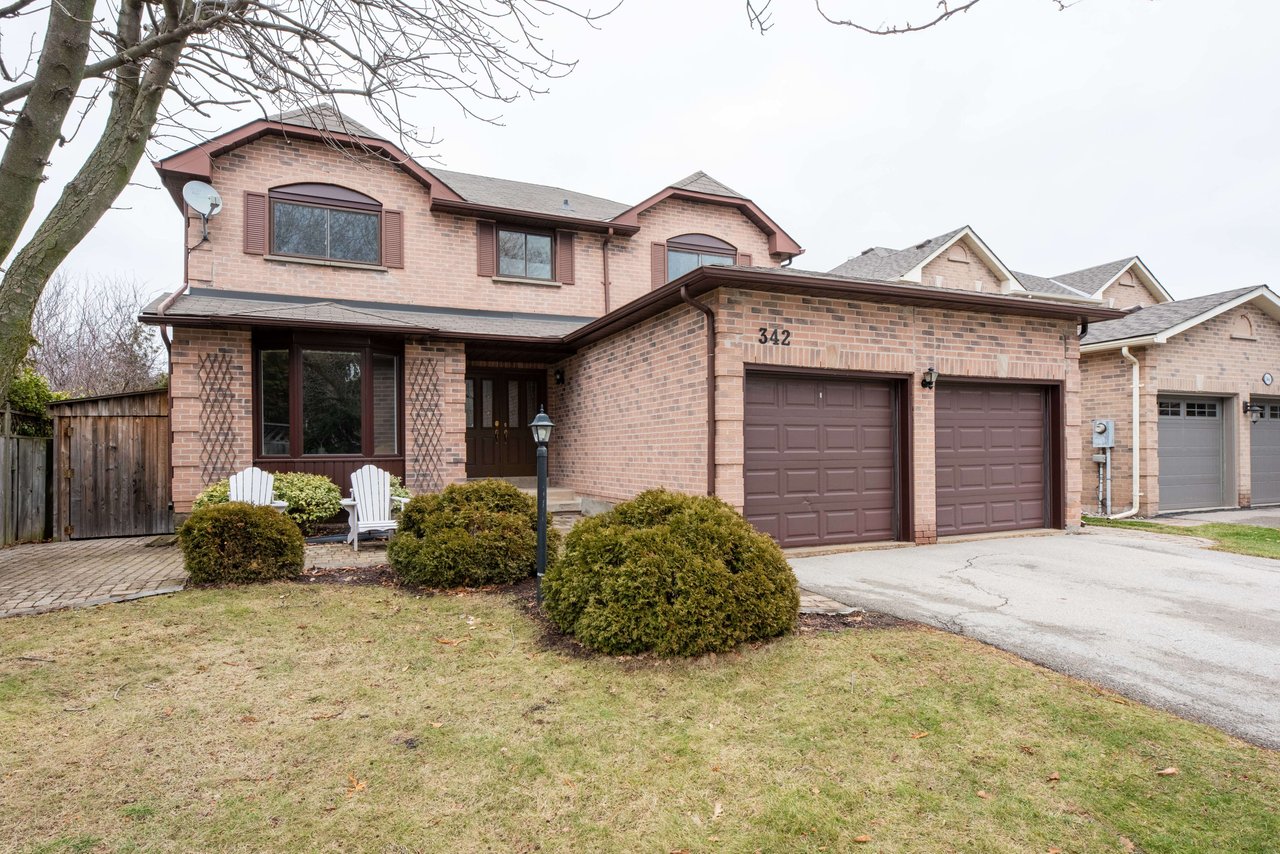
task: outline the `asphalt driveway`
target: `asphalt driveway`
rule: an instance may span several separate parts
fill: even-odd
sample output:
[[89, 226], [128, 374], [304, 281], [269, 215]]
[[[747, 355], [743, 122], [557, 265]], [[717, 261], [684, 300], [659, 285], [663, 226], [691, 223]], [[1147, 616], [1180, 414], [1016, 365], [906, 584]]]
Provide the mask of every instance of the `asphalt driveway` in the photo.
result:
[[991, 540], [791, 559], [800, 585], [838, 601], [960, 632], [1058, 670], [1111, 688], [1133, 698], [1215, 726], [1264, 746], [1280, 749], [1280, 561], [1213, 552], [1184, 537], [1101, 530], [1077, 534]]

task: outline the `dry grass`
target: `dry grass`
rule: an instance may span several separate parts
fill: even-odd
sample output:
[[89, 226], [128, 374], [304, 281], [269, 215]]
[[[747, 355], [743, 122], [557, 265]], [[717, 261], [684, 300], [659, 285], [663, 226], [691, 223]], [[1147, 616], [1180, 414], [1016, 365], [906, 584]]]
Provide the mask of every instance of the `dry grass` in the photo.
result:
[[1280, 559], [1280, 530], [1257, 525], [1226, 523], [1207, 523], [1193, 526], [1173, 525], [1137, 519], [1114, 520], [1103, 518], [1086, 516], [1084, 522], [1090, 526], [1120, 528], [1208, 539], [1214, 543], [1214, 550], [1246, 555], [1276, 559]]
[[1277, 755], [1031, 665], [963, 638], [915, 627], [798, 636], [710, 661], [671, 663], [578, 658], [547, 649], [519, 603], [502, 595], [418, 597], [394, 590], [281, 584], [254, 589], [196, 591], [131, 604], [0, 622], [0, 843], [21, 851], [159, 850], [738, 851], [1273, 851], [1280, 834], [1280, 760]]

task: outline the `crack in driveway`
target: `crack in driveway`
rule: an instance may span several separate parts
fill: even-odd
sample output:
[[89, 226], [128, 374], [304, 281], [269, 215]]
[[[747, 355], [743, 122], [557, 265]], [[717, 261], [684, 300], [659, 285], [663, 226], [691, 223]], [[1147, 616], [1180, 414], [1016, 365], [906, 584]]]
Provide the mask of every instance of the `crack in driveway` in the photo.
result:
[[[953, 577], [959, 581], [992, 598], [1000, 600], [999, 604], [985, 610], [992, 611], [997, 611], [1009, 604], [1009, 598], [985, 588], [972, 579], [959, 574], [975, 568], [975, 561], [986, 558], [1001, 557], [997, 554], [989, 553], [974, 556], [966, 560], [965, 564], [945, 572], [946, 575]], [[951, 616], [941, 618], [941, 622], [948, 630], [958, 634], [966, 635], [966, 628], [958, 621], [966, 615], [981, 613], [976, 609], [967, 609], [958, 612]]]

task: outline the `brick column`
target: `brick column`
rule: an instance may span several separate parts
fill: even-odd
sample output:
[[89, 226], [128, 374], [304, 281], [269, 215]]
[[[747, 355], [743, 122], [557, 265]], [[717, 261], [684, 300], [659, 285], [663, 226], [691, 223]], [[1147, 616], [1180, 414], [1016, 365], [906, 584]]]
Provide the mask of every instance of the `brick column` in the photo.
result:
[[173, 482], [171, 495], [176, 513], [188, 513], [192, 502], [204, 487], [252, 464], [252, 349], [250, 332], [240, 330], [207, 330], [176, 327], [172, 344], [170, 384]]
[[935, 543], [937, 539], [936, 502], [935, 411], [936, 389], [921, 388], [921, 370], [912, 374], [908, 390], [913, 416], [912, 454], [913, 462], [913, 514], [912, 537], [917, 544]]
[[414, 493], [439, 491], [449, 484], [465, 480], [466, 445], [465, 440], [465, 383], [466, 361], [464, 345], [454, 342], [434, 342], [410, 339], [405, 346], [405, 456], [406, 486]]

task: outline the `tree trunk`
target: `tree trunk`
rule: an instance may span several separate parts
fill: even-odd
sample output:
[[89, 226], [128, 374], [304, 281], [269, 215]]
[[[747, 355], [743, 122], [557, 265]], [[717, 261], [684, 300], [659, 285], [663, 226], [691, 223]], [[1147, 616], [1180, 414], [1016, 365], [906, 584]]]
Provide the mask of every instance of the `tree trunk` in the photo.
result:
[[60, 138], [62, 126], [81, 82], [89, 48], [94, 0], [63, 0], [50, 5], [48, 24], [31, 92], [23, 103], [0, 161], [0, 263], [9, 256], [31, 212], [53, 148]]
[[106, 127], [95, 148], [27, 245], [20, 250], [0, 281], [0, 400], [6, 399], [12, 378], [31, 345], [30, 325], [34, 310], [46, 283], [74, 247], [87, 235], [126, 187], [145, 150], [161, 102], [185, 45], [185, 40], [163, 47], [148, 63], [145, 75], [136, 65], [119, 69], [113, 91], [113, 103]]

